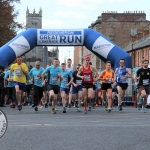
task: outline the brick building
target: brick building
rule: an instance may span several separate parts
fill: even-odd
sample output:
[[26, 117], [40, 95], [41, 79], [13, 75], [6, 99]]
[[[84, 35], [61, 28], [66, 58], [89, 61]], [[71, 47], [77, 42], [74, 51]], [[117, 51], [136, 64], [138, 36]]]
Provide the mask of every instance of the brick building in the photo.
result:
[[[140, 11], [141, 12], [134, 11], [136, 12], [128, 12], [130, 11], [122, 13], [112, 12], [103, 12], [97, 19], [97, 20], [92, 23], [89, 27], [99, 32], [100, 32], [116, 44], [122, 48], [126, 46], [130, 41], [131, 39], [131, 35], [134, 35], [138, 33], [144, 28], [146, 27], [148, 23], [150, 23], [147, 19], [146, 21], [146, 15], [145, 13]], [[92, 53], [85, 47], [81, 47], [77, 48], [75, 47], [74, 63], [80, 62], [82, 58], [86, 55], [90, 55], [91, 56], [93, 65], [100, 71], [104, 69], [105, 67], [105, 63], [102, 61]], [[80, 53], [80, 58], [79, 56], [79, 52], [77, 56], [76, 48]], [[83, 49], [83, 53], [82, 51]]]
[[131, 41], [127, 44], [128, 45], [123, 48], [129, 53], [132, 58], [132, 67], [134, 68], [139, 66], [141, 59], [146, 59], [150, 61], [150, 24], [148, 24], [148, 25], [144, 30], [137, 34], [133, 36], [132, 37]]

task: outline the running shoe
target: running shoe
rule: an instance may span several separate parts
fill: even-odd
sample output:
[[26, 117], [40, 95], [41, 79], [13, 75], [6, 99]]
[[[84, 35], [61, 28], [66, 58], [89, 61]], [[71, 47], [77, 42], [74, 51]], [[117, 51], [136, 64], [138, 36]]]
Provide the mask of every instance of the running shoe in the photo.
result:
[[143, 107], [141, 110], [141, 112], [146, 113], [146, 108]]
[[35, 107], [35, 111], [38, 111], [38, 107], [36, 105]]
[[51, 112], [52, 114], [56, 114], [56, 110], [53, 108]]
[[96, 107], [98, 107], [98, 104], [96, 104]]
[[119, 112], [120, 111], [124, 110], [122, 109], [122, 105], [118, 105]]
[[84, 114], [87, 114], [87, 110], [84, 110]]
[[71, 104], [68, 104], [68, 108], [71, 108]]
[[63, 110], [63, 113], [66, 113], [66, 110]]
[[81, 111], [80, 107], [78, 107], [77, 110], [79, 113]]
[[21, 111], [22, 110], [22, 106], [20, 105], [18, 105], [18, 110]]
[[91, 107], [89, 107], [88, 111], [91, 111]]
[[32, 103], [32, 107], [35, 107], [34, 103], [33, 105]]
[[112, 112], [111, 111], [111, 107], [108, 108], [108, 113]]

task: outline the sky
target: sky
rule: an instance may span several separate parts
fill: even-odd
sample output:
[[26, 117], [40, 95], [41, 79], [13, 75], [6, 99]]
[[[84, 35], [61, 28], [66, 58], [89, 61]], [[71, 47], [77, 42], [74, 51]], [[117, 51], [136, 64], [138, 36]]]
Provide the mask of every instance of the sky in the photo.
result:
[[[88, 27], [92, 22], [97, 20], [97, 17], [102, 15], [101, 14], [105, 11], [117, 11], [117, 13], [124, 13], [124, 11], [144, 11], [147, 15], [147, 20], [150, 20], [150, 4], [149, 0], [19, 0], [22, 1], [18, 4], [15, 4], [15, 9], [20, 12], [16, 20], [20, 23], [24, 23], [25, 26], [26, 22], [26, 15], [27, 5], [29, 9], [29, 12], [32, 13], [34, 9], [37, 14], [42, 7], [42, 28], [45, 29], [69, 29], [84, 28], [88, 28]], [[74, 49], [74, 47], [59, 47], [59, 58], [61, 62], [63, 62], [65, 57], [66, 58], [70, 58], [69, 57], [73, 59]]]

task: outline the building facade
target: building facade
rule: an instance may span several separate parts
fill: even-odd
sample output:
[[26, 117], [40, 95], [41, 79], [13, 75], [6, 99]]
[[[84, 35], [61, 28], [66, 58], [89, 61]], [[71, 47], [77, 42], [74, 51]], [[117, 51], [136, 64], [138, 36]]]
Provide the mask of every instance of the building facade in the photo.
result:
[[146, 59], [150, 61], [150, 25], [148, 25], [144, 30], [137, 34], [131, 37], [133, 38], [131, 40], [124, 48], [130, 55], [132, 58], [132, 67], [135, 68], [139, 66], [142, 59]]
[[[150, 23], [147, 19], [146, 21], [146, 14], [143, 12], [136, 12], [138, 11], [132, 12], [127, 11], [123, 13], [111, 12], [103, 12], [97, 19], [97, 20], [92, 23], [89, 27], [99, 32], [100, 32], [108, 38], [113, 42], [122, 48], [126, 46], [124, 45], [127, 45], [131, 39], [131, 35], [134, 35], [138, 33], [144, 28], [146, 27], [148, 23]], [[83, 57], [86, 55], [90, 55], [92, 58], [92, 62], [95, 67], [100, 71], [104, 69], [105, 67], [105, 63], [100, 59], [89, 51], [89, 50], [84, 47], [83, 50], [84, 51], [82, 57]], [[74, 56], [77, 57], [77, 54]]]

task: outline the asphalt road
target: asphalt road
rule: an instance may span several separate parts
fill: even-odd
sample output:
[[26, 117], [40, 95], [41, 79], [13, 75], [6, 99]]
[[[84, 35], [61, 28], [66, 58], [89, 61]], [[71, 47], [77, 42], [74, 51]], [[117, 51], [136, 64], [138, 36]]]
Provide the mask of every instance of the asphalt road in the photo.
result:
[[50, 108], [42, 108], [37, 112], [34, 111], [34, 109], [26, 105], [21, 112], [15, 109], [10, 109], [9, 107], [1, 108], [5, 113], [7, 117], [8, 121], [8, 128], [4, 136], [0, 140], [0, 150], [150, 150], [150, 109], [147, 110], [147, 113], [142, 113], [138, 110], [130, 106], [123, 107], [123, 111], [119, 112], [115, 106], [111, 113], [105, 112], [103, 107], [98, 107], [87, 114], [83, 114], [83, 108], [81, 112], [77, 112], [75, 108], [67, 108], [67, 113], [65, 114], [62, 113], [62, 107], [58, 107], [58, 111], [57, 114], [50, 114]]

